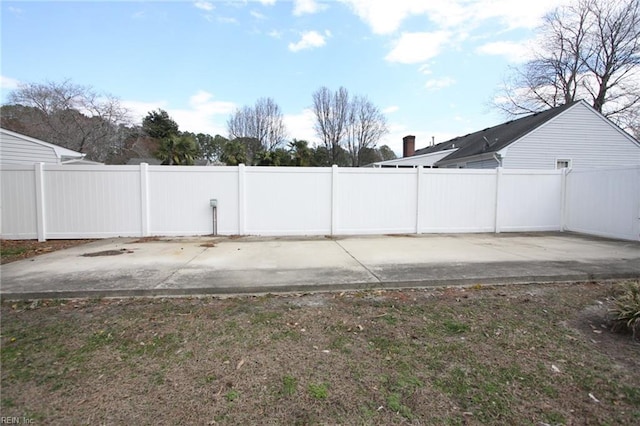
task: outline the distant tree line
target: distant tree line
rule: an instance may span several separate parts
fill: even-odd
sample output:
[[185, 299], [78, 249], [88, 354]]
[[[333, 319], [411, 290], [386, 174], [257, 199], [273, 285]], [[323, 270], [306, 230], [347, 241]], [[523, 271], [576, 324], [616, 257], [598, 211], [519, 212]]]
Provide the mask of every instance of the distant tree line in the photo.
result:
[[[0, 125], [4, 128], [87, 154], [86, 159], [112, 164], [125, 164], [132, 158], [157, 158], [165, 165], [219, 164], [234, 165], [240, 164], [266, 166], [357, 166], [395, 158], [395, 154], [387, 145], [377, 146], [378, 141], [387, 132], [385, 116], [366, 97], [358, 96], [350, 100], [345, 88], [340, 88], [335, 94], [323, 87], [317, 92], [333, 102], [317, 106], [314, 93], [314, 112], [316, 116], [316, 132], [322, 143], [315, 146], [304, 140], [289, 139], [280, 108], [272, 98], [259, 98], [254, 105], [239, 108], [227, 120], [228, 137], [180, 130], [177, 122], [163, 109], [148, 112], [140, 124], [132, 123], [128, 112], [114, 96], [98, 93], [92, 87], [77, 85], [68, 80], [60, 83], [54, 82], [24, 84], [9, 94], [7, 104], [0, 106]], [[327, 134], [328, 128], [341, 130]]]

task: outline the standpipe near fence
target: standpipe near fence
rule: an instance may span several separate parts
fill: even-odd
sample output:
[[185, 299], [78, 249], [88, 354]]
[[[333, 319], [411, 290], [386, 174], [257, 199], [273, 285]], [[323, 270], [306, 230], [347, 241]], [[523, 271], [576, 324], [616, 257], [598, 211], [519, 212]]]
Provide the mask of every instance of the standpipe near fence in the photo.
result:
[[32, 166], [4, 166], [0, 167], [1, 187], [1, 236], [8, 239], [67, 239], [82, 238], [209, 235], [214, 232], [212, 200], [216, 203], [217, 233], [223, 235], [334, 235], [536, 231], [572, 231], [640, 241], [640, 166], [602, 170], [512, 170], [428, 169], [318, 168], [157, 166], [60, 166], [36, 164]]

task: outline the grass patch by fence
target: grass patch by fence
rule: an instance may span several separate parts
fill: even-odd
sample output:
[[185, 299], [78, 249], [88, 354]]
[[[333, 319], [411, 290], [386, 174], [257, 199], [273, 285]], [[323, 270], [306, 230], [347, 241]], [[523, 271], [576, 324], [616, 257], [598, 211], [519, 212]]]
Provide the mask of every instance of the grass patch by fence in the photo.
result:
[[410, 422], [424, 424], [640, 424], [640, 346], [627, 334], [614, 333], [608, 312], [616, 293], [612, 283], [571, 284], [394, 291], [374, 291], [262, 297], [80, 300], [3, 303], [1, 332], [2, 394], [0, 405], [3, 416], [24, 416], [48, 423], [123, 423], [163, 418], [180, 423], [263, 424], [400, 424]]

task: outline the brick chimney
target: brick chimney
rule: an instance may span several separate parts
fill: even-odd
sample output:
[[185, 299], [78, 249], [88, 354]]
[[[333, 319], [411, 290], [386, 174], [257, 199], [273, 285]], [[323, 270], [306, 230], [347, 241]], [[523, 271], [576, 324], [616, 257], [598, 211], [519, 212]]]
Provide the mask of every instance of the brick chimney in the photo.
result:
[[409, 157], [414, 155], [415, 153], [415, 136], [413, 135], [408, 135], [403, 138], [403, 157]]

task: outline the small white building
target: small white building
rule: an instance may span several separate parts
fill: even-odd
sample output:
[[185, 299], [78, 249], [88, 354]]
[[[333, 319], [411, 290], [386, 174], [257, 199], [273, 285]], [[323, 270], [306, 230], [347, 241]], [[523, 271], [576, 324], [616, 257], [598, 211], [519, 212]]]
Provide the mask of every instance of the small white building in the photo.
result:
[[83, 159], [86, 154], [81, 153], [9, 130], [0, 127], [0, 165], [19, 164], [28, 164], [41, 163], [61, 165], [64, 164], [102, 164]]
[[403, 158], [375, 163], [373, 167], [416, 167], [463, 168], [486, 169], [501, 167], [511, 169], [553, 169], [569, 167], [575, 169], [640, 165], [640, 143], [612, 122], [583, 101], [578, 101], [508, 122], [415, 151], [415, 136], [404, 137]]

